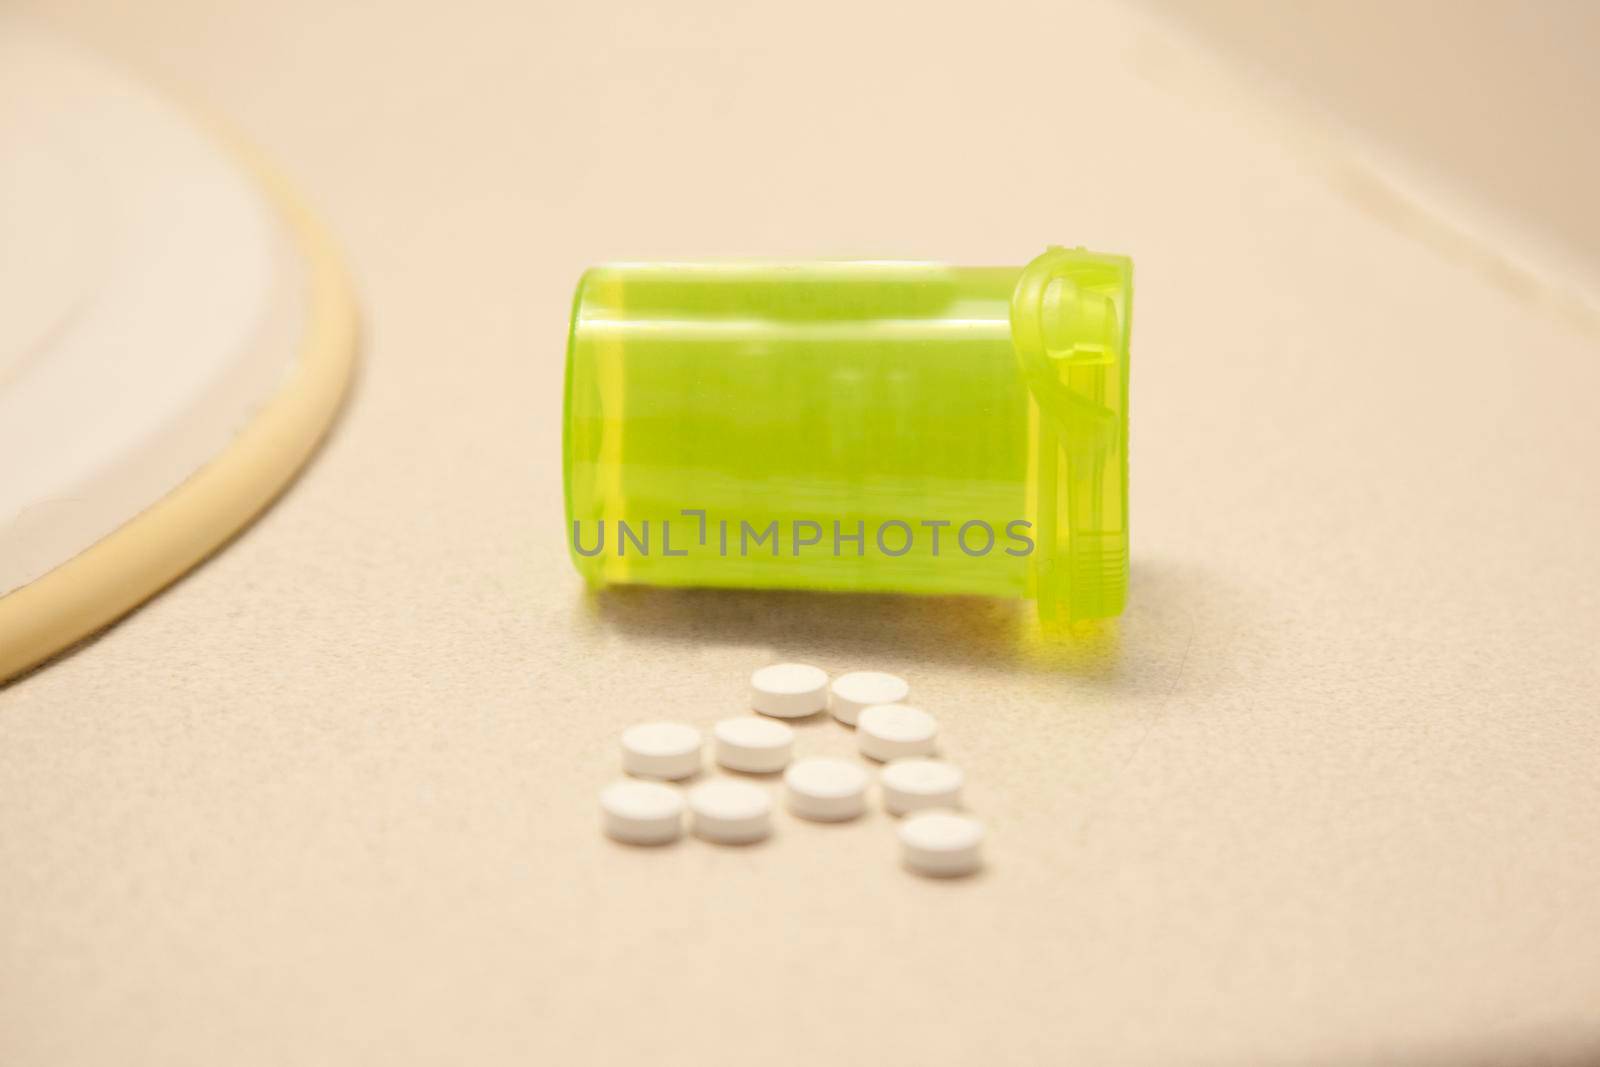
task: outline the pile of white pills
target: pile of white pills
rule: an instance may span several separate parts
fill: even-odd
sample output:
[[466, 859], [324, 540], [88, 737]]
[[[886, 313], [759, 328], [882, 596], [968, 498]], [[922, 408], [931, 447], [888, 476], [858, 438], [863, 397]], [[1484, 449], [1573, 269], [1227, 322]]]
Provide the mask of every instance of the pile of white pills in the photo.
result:
[[694, 836], [721, 845], [750, 845], [772, 834], [774, 804], [770, 788], [745, 776], [782, 774], [783, 806], [791, 815], [814, 822], [845, 822], [865, 814], [873, 776], [865, 763], [820, 756], [795, 757], [795, 731], [782, 720], [805, 718], [828, 710], [839, 722], [855, 728], [859, 755], [882, 764], [877, 776], [882, 806], [890, 815], [903, 817], [897, 829], [903, 864], [919, 874], [942, 877], [971, 874], [982, 866], [983, 822], [961, 811], [964, 775], [958, 766], [936, 757], [938, 726], [932, 714], [906, 703], [911, 691], [903, 679], [877, 671], [854, 671], [832, 679], [817, 666], [783, 663], [761, 668], [751, 676], [749, 705], [756, 714], [723, 718], [711, 728], [713, 758], [718, 766], [737, 775], [706, 778], [682, 793], [673, 784], [702, 774], [704, 742], [700, 729], [684, 723], [653, 722], [634, 725], [621, 734], [622, 766], [628, 777], [608, 785], [599, 796], [605, 834], [629, 845], [664, 845], [681, 838], [686, 810]]

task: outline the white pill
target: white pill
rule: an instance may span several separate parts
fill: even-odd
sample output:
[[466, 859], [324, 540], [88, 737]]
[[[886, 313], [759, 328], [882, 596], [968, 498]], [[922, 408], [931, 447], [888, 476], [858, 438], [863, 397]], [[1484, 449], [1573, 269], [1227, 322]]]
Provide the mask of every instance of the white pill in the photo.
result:
[[932, 808], [952, 809], [959, 806], [965, 776], [959, 768], [949, 762], [919, 758], [898, 758], [887, 764], [880, 776], [884, 806], [891, 814], [902, 815], [915, 811]]
[[696, 786], [688, 793], [688, 805], [692, 815], [694, 833], [707, 840], [725, 844], [746, 844], [765, 839], [770, 833], [772, 804], [768, 791], [750, 782], [729, 780], [712, 780]]
[[701, 768], [702, 738], [699, 730], [683, 724], [660, 722], [635, 725], [622, 734], [623, 766], [626, 772], [637, 776], [667, 779], [689, 778]]
[[964, 875], [976, 871], [982, 864], [981, 848], [985, 833], [982, 822], [969, 816], [948, 811], [932, 810], [913, 814], [900, 825], [898, 835], [902, 849], [902, 859], [908, 867], [920, 874], [943, 877]]
[[755, 716], [744, 716], [720, 720], [713, 729], [716, 762], [732, 770], [756, 773], [768, 773], [782, 770], [791, 761], [795, 732], [783, 723]]
[[828, 675], [819, 668], [803, 664], [783, 663], [757, 669], [751, 676], [751, 707], [760, 713], [780, 718], [799, 718], [822, 711], [827, 705]]
[[681, 835], [684, 801], [675, 789], [658, 783], [622, 779], [601, 791], [600, 800], [605, 832], [612, 838], [626, 843], [644, 845], [664, 844], [675, 840]]
[[858, 748], [862, 755], [881, 761], [887, 761], [902, 757], [931, 755], [934, 751], [937, 725], [932, 716], [918, 708], [903, 704], [872, 705], [862, 710], [857, 723]]
[[868, 706], [903, 702], [909, 697], [909, 686], [903, 679], [890, 674], [872, 671], [858, 671], [845, 674], [834, 680], [830, 688], [829, 707], [834, 717], [848, 725], [856, 725], [861, 711]]
[[869, 779], [865, 770], [856, 764], [829, 758], [806, 758], [791, 765], [784, 775], [788, 808], [794, 814], [803, 818], [820, 821], [841, 821], [858, 817], [865, 809], [865, 793]]

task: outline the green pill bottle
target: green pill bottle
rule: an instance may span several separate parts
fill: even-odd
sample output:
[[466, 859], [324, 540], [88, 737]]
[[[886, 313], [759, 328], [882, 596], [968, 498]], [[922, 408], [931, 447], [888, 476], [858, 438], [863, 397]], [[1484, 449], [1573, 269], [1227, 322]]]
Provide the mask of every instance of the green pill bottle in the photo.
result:
[[979, 595], [1033, 599], [1045, 623], [1101, 619], [1123, 611], [1128, 576], [1127, 459], [1131, 263], [1126, 257], [1053, 247], [1024, 267], [960, 267], [931, 262], [867, 261], [626, 263], [592, 267], [580, 279], [573, 306], [566, 366], [564, 465], [567, 534], [574, 565], [589, 583]]

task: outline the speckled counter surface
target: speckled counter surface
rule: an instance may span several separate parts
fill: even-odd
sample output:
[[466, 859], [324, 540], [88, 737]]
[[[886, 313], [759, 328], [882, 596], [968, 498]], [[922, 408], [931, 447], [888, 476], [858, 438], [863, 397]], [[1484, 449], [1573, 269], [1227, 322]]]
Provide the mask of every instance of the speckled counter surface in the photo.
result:
[[[1600, 1054], [1600, 493], [1600, 334], [1593, 315], [1470, 256], [1338, 179], [1361, 165], [1293, 135], [1166, 23], [1120, 8], [812, 5], [762, 11], [751, 8], [161, 3], [37, 6], [65, 31], [232, 119], [292, 176], [344, 243], [363, 292], [367, 344], [355, 398], [325, 451], [280, 504], [219, 557], [100, 639], [0, 693], [0, 1062], [10, 1067], [78, 1064], [792, 1064], [1579, 1063]], [[564, 556], [559, 470], [562, 351], [572, 282], [599, 259], [724, 254], [884, 254], [1020, 263], [1051, 240], [1129, 252], [1139, 269], [1132, 398], [1134, 579], [1128, 616], [1100, 638], [1042, 654], [1020, 641], [1020, 607], [983, 601], [632, 591], [587, 597]], [[749, 670], [777, 657], [901, 672], [942, 726], [992, 832], [989, 869], [964, 883], [922, 882], [896, 867], [886, 818], [825, 827], [785, 819], [761, 847], [630, 850], [599, 835], [595, 793], [614, 773], [618, 730], [646, 714], [708, 723], [741, 707]], [[850, 738], [822, 722], [801, 726], [802, 748], [844, 752]]]

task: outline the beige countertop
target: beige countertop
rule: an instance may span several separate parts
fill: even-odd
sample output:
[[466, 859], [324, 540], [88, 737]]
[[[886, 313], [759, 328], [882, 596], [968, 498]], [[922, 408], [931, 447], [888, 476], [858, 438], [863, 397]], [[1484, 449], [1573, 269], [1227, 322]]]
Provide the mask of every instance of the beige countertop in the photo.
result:
[[[366, 334], [361, 381], [332, 441], [283, 501], [214, 560], [95, 642], [0, 692], [0, 1064], [780, 1064], [1583, 1063], [1600, 1056], [1600, 418], [1600, 327], [1587, 291], [1393, 183], [1357, 150], [1283, 110], [1161, 15], [1103, 6], [644, 5], [24, 3], [73, 36], [234, 121], [294, 179], [343, 242], [362, 291]], [[1128, 615], [1099, 639], [1038, 655], [1019, 640], [1022, 607], [988, 602], [634, 590], [588, 597], [564, 555], [559, 472], [562, 354], [571, 287], [586, 264], [613, 258], [873, 254], [1020, 264], [1052, 241], [1131, 253], [1139, 287], [1132, 395], [1133, 587]], [[627, 849], [598, 834], [595, 793], [614, 773], [618, 730], [647, 714], [707, 723], [740, 707], [749, 670], [777, 657], [901, 672], [940, 720], [992, 835], [989, 868], [973, 881], [924, 882], [897, 868], [886, 818], [822, 827], [786, 819], [762, 847]], [[842, 731], [812, 723], [801, 743], [843, 752]]]

